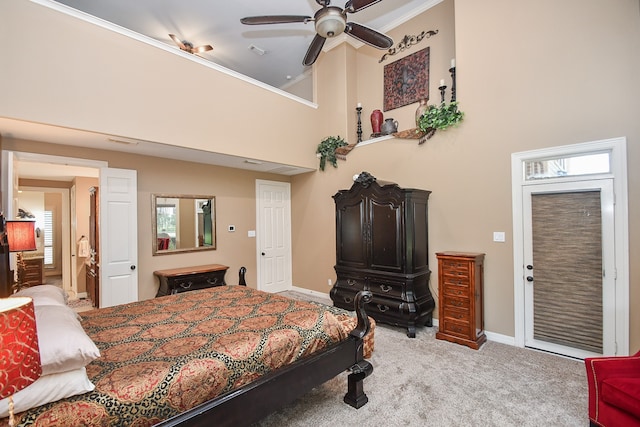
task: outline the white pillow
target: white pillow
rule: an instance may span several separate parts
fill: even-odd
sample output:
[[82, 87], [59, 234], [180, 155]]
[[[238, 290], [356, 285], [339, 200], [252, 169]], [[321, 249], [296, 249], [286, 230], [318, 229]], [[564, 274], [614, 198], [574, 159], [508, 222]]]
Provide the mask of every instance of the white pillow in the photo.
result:
[[[70, 371], [42, 376], [29, 386], [13, 395], [14, 405], [14, 412], [17, 413], [39, 406], [65, 398], [84, 393], [94, 390], [95, 386], [89, 379], [86, 373], [86, 369], [84, 367]], [[8, 398], [0, 400], [0, 418], [8, 417]]]
[[35, 306], [35, 312], [39, 349], [43, 375], [67, 371], [83, 367], [100, 356], [99, 350], [94, 343], [85, 332], [72, 309], [66, 306], [45, 305], [43, 306]]
[[31, 297], [34, 302], [34, 306], [45, 305], [60, 305], [67, 306], [67, 293], [62, 289], [53, 285], [38, 285], [31, 287], [22, 289], [10, 296], [15, 297]]

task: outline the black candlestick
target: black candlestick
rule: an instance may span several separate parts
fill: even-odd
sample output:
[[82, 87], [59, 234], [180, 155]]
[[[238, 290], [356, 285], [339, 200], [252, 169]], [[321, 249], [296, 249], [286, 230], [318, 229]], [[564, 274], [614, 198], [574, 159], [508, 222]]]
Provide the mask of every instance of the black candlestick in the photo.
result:
[[357, 113], [357, 143], [363, 142], [362, 141], [362, 128], [361, 117], [362, 107], [358, 106], [356, 109]]
[[452, 78], [451, 97], [451, 101], [452, 103], [456, 101], [456, 67], [453, 67], [449, 69]]
[[447, 87], [448, 86], [444, 85], [438, 88], [440, 91], [441, 99], [441, 103], [444, 104], [445, 102], [445, 91]]

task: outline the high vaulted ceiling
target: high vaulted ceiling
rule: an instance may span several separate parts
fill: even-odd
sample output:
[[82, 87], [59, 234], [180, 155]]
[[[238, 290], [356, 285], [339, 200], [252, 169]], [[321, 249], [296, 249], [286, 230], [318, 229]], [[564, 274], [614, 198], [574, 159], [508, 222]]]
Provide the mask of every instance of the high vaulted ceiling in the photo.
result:
[[[91, 21], [102, 20], [109, 22], [108, 26], [117, 31], [121, 27], [158, 41], [181, 52], [168, 35], [172, 33], [195, 46], [211, 44], [214, 50], [200, 54], [202, 58], [272, 86], [285, 89], [287, 84], [308, 71], [302, 64], [302, 60], [315, 34], [313, 23], [302, 23], [249, 26], [239, 23], [242, 17], [264, 15], [299, 15], [312, 16], [321, 6], [314, 0], [134, 0], [33, 0]], [[296, 175], [310, 170], [289, 165], [186, 149], [116, 136], [0, 117], [0, 134], [3, 138], [39, 141], [162, 157], [286, 175]], [[443, 0], [382, 0], [363, 10], [348, 16], [348, 22], [355, 22], [385, 33], [441, 2]], [[30, 178], [71, 179], [71, 174], [55, 172], [48, 164], [39, 162], [35, 159], [22, 159], [21, 176]], [[344, 34], [325, 44], [324, 51], [345, 40], [360, 45], [356, 40]], [[343, 8], [347, 0], [332, 0], [331, 5]], [[265, 55], [256, 55], [252, 46], [265, 51]]]
[[[55, 0], [60, 3], [178, 48], [168, 35], [173, 33], [181, 40], [190, 42], [193, 46], [212, 45], [214, 50], [199, 55], [203, 58], [278, 88], [282, 88], [305, 72], [302, 60], [315, 34], [314, 23], [296, 23], [247, 26], [240, 23], [240, 19], [247, 16], [276, 15], [293, 15], [312, 16], [322, 7], [314, 0], [143, 0]], [[440, 1], [426, 0], [382, 0], [365, 9], [347, 16], [349, 22], [357, 22], [381, 32], [388, 31]], [[330, 5], [342, 8], [347, 0], [333, 0]], [[331, 48], [331, 43], [327, 43], [324, 49]], [[338, 39], [349, 38], [343, 34]]]

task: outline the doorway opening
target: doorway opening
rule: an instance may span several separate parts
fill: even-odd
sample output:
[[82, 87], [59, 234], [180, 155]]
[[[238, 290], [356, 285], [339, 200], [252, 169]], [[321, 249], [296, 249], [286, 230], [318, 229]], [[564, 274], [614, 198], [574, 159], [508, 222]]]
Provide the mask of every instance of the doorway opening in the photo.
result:
[[[530, 347], [573, 357], [582, 358], [597, 355], [627, 355], [629, 351], [629, 279], [626, 138], [612, 139], [512, 154], [512, 180], [514, 255], [515, 344], [519, 347]], [[568, 338], [560, 325], [574, 323], [575, 332], [586, 336]], [[580, 316], [588, 318], [589, 322], [580, 322]], [[574, 231], [566, 233], [570, 226]]]
[[77, 299], [86, 295], [84, 280], [84, 260], [78, 257], [76, 242], [85, 234], [82, 229], [89, 220], [85, 218], [83, 205], [88, 205], [88, 194], [84, 196], [86, 186], [98, 184], [100, 168], [107, 166], [106, 162], [46, 155], [33, 153], [3, 151], [3, 193], [6, 198], [3, 203], [9, 215], [21, 208], [26, 207], [35, 214], [36, 227], [40, 232], [38, 238], [38, 253], [33, 255], [44, 257], [44, 282], [59, 285], [68, 293], [70, 298]]

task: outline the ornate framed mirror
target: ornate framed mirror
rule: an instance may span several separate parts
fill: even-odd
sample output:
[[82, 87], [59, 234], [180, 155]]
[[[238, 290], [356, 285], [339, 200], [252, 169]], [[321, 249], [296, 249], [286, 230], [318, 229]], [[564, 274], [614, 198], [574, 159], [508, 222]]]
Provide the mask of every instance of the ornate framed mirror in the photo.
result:
[[163, 194], [152, 194], [152, 255], [160, 255], [207, 250], [216, 250], [215, 196], [206, 195], [185, 195]]

